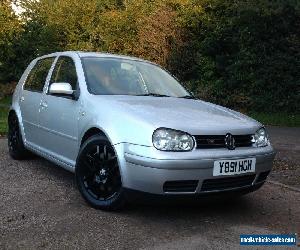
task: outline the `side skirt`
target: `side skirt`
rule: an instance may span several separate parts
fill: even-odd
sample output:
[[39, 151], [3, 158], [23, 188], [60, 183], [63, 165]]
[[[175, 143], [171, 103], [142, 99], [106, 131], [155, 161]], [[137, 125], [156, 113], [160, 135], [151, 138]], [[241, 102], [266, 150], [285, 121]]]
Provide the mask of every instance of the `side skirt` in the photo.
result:
[[27, 149], [40, 156], [43, 158], [44, 158], [65, 169], [70, 172], [75, 173], [75, 166], [74, 166], [63, 161], [58, 159], [55, 157], [43, 151], [32, 145], [30, 145], [27, 143], [24, 144]]

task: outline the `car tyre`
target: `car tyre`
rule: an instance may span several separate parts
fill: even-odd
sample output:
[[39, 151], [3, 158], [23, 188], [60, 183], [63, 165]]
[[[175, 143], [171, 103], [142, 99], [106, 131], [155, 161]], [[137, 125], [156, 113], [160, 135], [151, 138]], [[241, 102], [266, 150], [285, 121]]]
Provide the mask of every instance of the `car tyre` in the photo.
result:
[[29, 154], [29, 151], [25, 148], [22, 137], [17, 116], [15, 113], [11, 113], [8, 118], [8, 143], [9, 153], [12, 158], [16, 160], [22, 160], [27, 158]]
[[81, 147], [80, 151], [77, 158], [75, 172], [77, 186], [81, 194], [88, 204], [97, 209], [108, 210], [119, 210], [125, 206], [125, 191], [122, 186], [121, 177], [117, 156], [112, 146], [107, 138], [101, 135], [94, 135], [85, 141]]

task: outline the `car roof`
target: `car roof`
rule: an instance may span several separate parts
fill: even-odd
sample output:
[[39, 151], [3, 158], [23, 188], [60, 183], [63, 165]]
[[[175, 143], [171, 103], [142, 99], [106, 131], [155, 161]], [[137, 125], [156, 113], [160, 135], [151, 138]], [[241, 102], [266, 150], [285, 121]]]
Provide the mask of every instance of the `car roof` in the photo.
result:
[[113, 53], [97, 52], [78, 52], [77, 54], [81, 57], [108, 57], [112, 58], [127, 59], [143, 61], [147, 61], [146, 60], [139, 58], [130, 56], [114, 54]]
[[37, 58], [37, 59], [41, 59], [46, 57], [50, 57], [64, 55], [68, 55], [77, 54], [80, 58], [89, 57], [110, 58], [123, 59], [132, 60], [150, 63], [156, 65], [156, 64], [150, 61], [135, 57], [131, 56], [122, 55], [110, 53], [102, 52], [92, 52], [74, 51], [65, 51], [63, 52], [57, 52], [42, 56]]

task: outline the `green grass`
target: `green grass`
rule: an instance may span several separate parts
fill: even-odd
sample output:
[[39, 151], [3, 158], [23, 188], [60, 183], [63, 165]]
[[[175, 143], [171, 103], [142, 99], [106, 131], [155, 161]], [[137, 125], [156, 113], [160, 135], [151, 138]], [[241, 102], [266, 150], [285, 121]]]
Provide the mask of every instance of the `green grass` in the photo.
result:
[[9, 109], [9, 105], [11, 104], [11, 97], [6, 97], [0, 100], [0, 136], [3, 135], [5, 135], [7, 132], [8, 127], [7, 124], [7, 117]]
[[7, 124], [7, 117], [9, 108], [7, 107], [0, 107], [0, 136], [3, 135], [5, 135], [7, 132], [8, 127]]
[[248, 115], [253, 118], [265, 125], [281, 126], [294, 127], [300, 127], [300, 114], [290, 114], [281, 112], [275, 113], [263, 113], [253, 112], [249, 112]]

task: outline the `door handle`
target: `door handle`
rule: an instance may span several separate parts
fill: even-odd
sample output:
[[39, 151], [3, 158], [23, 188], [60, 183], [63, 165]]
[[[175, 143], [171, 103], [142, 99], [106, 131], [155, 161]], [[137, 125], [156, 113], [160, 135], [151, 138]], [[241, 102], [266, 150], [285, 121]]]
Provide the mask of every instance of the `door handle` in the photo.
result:
[[42, 101], [40, 105], [42, 108], [47, 108], [48, 106], [46, 102]]
[[20, 102], [23, 102], [25, 99], [23, 95], [21, 98], [20, 96]]

